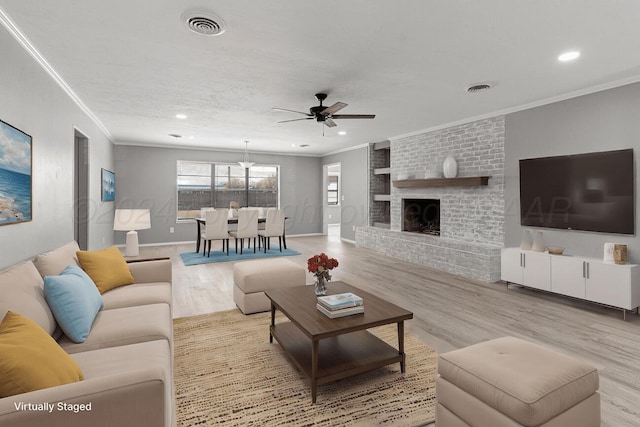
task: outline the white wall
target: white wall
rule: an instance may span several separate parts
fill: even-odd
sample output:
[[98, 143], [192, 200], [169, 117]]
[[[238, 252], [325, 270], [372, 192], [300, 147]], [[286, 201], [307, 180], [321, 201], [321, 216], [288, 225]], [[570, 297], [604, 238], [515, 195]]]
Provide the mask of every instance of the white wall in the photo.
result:
[[10, 265], [73, 240], [74, 126], [89, 138], [91, 209], [90, 213], [89, 248], [94, 249], [112, 244], [113, 204], [100, 202], [100, 168], [113, 169], [113, 146], [101, 130], [71, 99], [60, 87], [4, 28], [0, 26], [0, 51], [2, 55], [0, 70], [0, 119], [32, 136], [32, 222], [0, 226], [0, 268]]

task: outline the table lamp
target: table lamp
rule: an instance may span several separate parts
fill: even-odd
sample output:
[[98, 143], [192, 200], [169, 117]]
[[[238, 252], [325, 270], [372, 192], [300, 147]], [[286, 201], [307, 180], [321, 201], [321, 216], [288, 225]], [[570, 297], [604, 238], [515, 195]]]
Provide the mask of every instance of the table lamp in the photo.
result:
[[138, 236], [136, 230], [151, 229], [150, 218], [150, 209], [116, 209], [115, 212], [114, 225], [113, 229], [116, 231], [127, 231], [125, 255], [128, 257], [139, 256]]

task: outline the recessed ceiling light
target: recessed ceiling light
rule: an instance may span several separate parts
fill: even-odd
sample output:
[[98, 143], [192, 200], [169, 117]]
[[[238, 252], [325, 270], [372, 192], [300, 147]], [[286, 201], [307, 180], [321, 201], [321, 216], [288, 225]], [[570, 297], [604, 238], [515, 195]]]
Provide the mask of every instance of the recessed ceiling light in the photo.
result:
[[188, 138], [191, 140], [195, 139], [195, 136], [192, 135]]
[[570, 51], [562, 54], [558, 56], [558, 60], [562, 62], [564, 62], [571, 61], [576, 59], [580, 56], [580, 52], [578, 51]]
[[340, 131], [339, 130], [338, 135], [345, 135], [348, 133], [345, 131]]
[[296, 144], [291, 144], [292, 147], [296, 147]]
[[178, 119], [185, 119], [188, 117], [184, 114], [177, 114], [174, 116]]

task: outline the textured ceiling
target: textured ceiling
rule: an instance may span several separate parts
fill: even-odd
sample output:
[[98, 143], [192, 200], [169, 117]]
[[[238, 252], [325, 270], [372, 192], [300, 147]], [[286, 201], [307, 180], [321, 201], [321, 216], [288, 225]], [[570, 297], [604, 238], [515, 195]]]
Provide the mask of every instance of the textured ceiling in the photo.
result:
[[[316, 2], [295, 0], [251, 1], [225, 0], [210, 2], [163, 0], [109, 1], [87, 0], [0, 0], [1, 9], [106, 127], [116, 143], [167, 145], [244, 150], [244, 140], [251, 140], [250, 150], [318, 155], [421, 130], [640, 80], [640, 1], [630, 0], [583, 0], [539, 1], [524, 0], [460, 1], [405, 0], [390, 2], [357, 0]], [[323, 91], [329, 94], [325, 106], [340, 101], [349, 104], [340, 114], [376, 114], [375, 120], [336, 120], [338, 127], [326, 128], [312, 120], [279, 124], [275, 122], [302, 117], [292, 113], [272, 111], [273, 107], [304, 111], [317, 104], [313, 94]], [[226, 21], [227, 33], [217, 37], [204, 37], [188, 31], [180, 16], [193, 9], [216, 13]], [[556, 58], [562, 51], [577, 49], [583, 54], [576, 62], [560, 63]], [[491, 82], [492, 90], [474, 94], [466, 94], [465, 87], [478, 82]], [[175, 119], [176, 112], [188, 115], [186, 120]], [[183, 135], [179, 141], [169, 136], [170, 132]], [[291, 146], [309, 143], [307, 149]]]

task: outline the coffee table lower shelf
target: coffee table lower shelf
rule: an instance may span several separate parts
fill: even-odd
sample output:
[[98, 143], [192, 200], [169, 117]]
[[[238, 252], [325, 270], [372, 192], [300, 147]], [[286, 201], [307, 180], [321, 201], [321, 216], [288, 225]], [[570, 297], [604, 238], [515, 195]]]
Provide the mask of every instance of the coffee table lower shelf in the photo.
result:
[[317, 367], [315, 377], [313, 370], [313, 341], [291, 322], [285, 322], [270, 326], [270, 333], [278, 342], [298, 368], [311, 379], [312, 391], [312, 401], [315, 402], [317, 385], [321, 385], [377, 369], [393, 363], [400, 363], [403, 372], [405, 355], [395, 348], [369, 332], [364, 330], [349, 333], [318, 340], [318, 346]]

